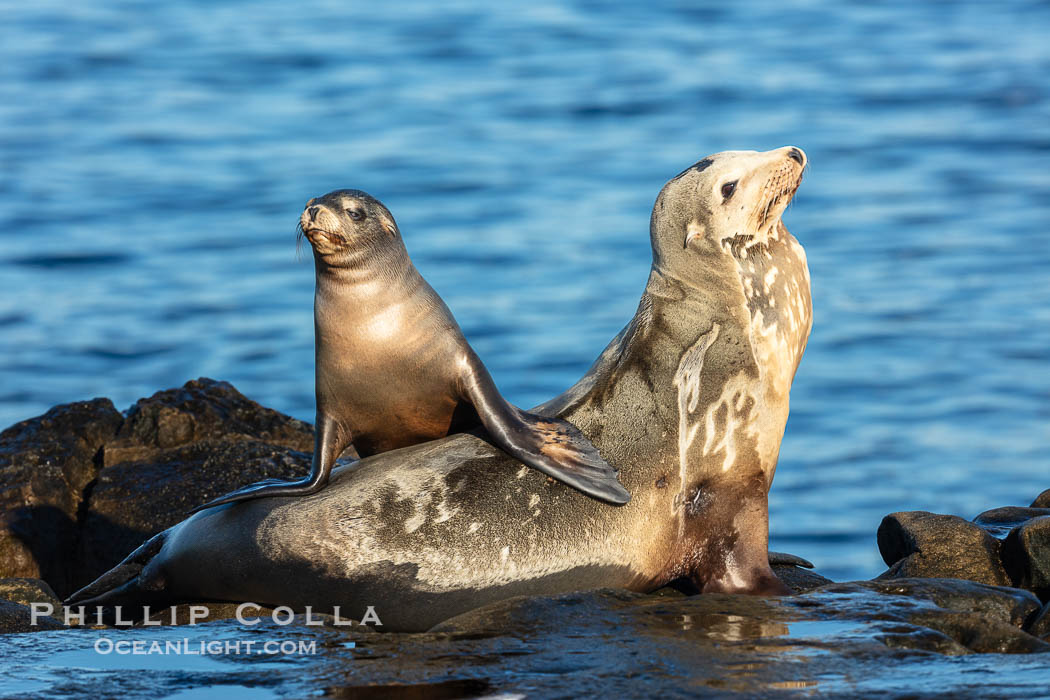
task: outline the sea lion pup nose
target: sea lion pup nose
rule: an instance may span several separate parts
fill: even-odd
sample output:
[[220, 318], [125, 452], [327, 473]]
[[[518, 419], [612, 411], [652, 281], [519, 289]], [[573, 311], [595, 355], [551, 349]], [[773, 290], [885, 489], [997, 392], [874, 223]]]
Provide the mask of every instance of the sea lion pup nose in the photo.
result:
[[315, 315], [316, 403], [316, 440], [311, 475], [297, 483], [269, 480], [244, 487], [195, 509], [263, 497], [308, 495], [325, 487], [337, 456], [352, 443], [362, 457], [443, 437], [481, 423], [495, 444], [522, 462], [597, 499], [615, 504], [627, 503], [631, 496], [617, 480], [617, 473], [578, 429], [565, 420], [528, 413], [510, 404], [499, 393], [488, 371], [466, 340], [447, 306], [416, 270], [406, 250], [393, 216], [381, 202], [359, 190], [338, 190], [309, 201], [299, 221], [299, 230], [313, 248], [316, 271]]

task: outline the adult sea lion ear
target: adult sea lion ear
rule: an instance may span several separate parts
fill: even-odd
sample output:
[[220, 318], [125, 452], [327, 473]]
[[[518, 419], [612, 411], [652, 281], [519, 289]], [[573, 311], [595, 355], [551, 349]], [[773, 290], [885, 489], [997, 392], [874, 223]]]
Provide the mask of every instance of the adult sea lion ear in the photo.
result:
[[379, 218], [381, 224], [388, 234], [393, 238], [397, 238], [399, 235], [399, 231], [397, 226], [392, 217], [385, 213], [381, 213]]

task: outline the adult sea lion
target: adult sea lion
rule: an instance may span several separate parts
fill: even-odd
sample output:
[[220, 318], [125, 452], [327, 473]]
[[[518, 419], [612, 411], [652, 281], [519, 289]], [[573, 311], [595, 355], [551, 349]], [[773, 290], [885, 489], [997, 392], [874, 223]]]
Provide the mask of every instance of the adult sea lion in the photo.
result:
[[804, 251], [780, 220], [799, 183], [807, 159], [796, 147], [765, 152], [725, 152], [705, 158], [668, 182], [657, 198], [651, 218], [652, 270], [636, 314], [575, 386], [534, 411], [574, 422], [615, 465], [634, 498], [623, 508], [609, 508], [522, 466], [509, 488], [504, 475], [513, 458], [473, 435], [462, 434], [381, 454], [337, 470], [328, 489], [300, 499], [268, 499], [202, 512], [154, 537], [107, 574], [72, 597], [70, 604], [138, 606], [210, 599], [330, 610], [339, 605], [345, 617], [371, 604], [387, 630], [421, 630], [451, 616], [501, 598], [611, 586], [647, 592], [678, 579], [703, 592], [785, 593], [767, 562], [767, 498], [788, 413], [788, 393], [811, 327], [809, 280]]
[[438, 438], [472, 427], [480, 421], [495, 444], [522, 462], [603, 501], [621, 505], [631, 499], [612, 468], [579, 430], [563, 419], [533, 415], [510, 404], [500, 394], [488, 372], [464, 336], [447, 306], [413, 266], [391, 212], [378, 200], [360, 190], [338, 190], [308, 201], [298, 228], [311, 244], [316, 266], [315, 345], [316, 441], [311, 474], [299, 482], [268, 480], [250, 485], [195, 508], [199, 510], [227, 503], [271, 496], [301, 496], [319, 491], [327, 484], [335, 460], [351, 443], [362, 457]]

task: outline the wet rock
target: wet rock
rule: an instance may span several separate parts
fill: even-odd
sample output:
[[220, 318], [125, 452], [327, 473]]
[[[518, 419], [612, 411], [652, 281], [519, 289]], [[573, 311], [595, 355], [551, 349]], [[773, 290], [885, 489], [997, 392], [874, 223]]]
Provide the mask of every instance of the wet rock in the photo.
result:
[[1031, 508], [1050, 508], [1050, 489], [1047, 489], [1040, 494], [1031, 504]]
[[219, 439], [228, 441], [254, 440], [308, 452], [313, 451], [313, 431], [310, 425], [263, 406], [245, 397], [230, 384], [206, 378], [188, 381], [180, 388], [162, 391], [139, 401], [129, 409], [126, 420], [115, 439], [106, 446], [105, 466], [150, 459], [157, 449], [168, 449], [199, 441]]
[[918, 651], [925, 651], [948, 656], [958, 656], [970, 654], [971, 650], [948, 635], [938, 630], [913, 624], [903, 623], [884, 626], [874, 637], [891, 649]]
[[1007, 536], [1011, 530], [1034, 518], [1043, 516], [1050, 515], [1050, 508], [1027, 508], [1010, 506], [993, 509], [983, 512], [972, 521], [983, 528], [994, 536], [1001, 539]]
[[1005, 568], [1015, 585], [1033, 591], [1045, 602], [1050, 601], [1050, 516], [1044, 516], [1030, 520], [1011, 531], [1003, 542], [1002, 549], [1002, 560]]
[[[32, 637], [0, 642], [0, 687], [58, 697], [199, 694], [218, 685], [232, 693], [248, 688], [288, 697], [306, 697], [323, 688], [326, 695], [357, 698], [498, 696], [503, 697], [773, 697], [803, 695], [826, 697], [1042, 697], [1046, 691], [1046, 655], [974, 653], [975, 649], [1018, 652], [1050, 649], [998, 617], [941, 608], [931, 600], [878, 590], [898, 582], [836, 584], [806, 595], [771, 598], [736, 595], [654, 596], [615, 590], [588, 591], [564, 595], [524, 597], [501, 601], [441, 623], [426, 633], [376, 633], [361, 627], [278, 625], [265, 617], [249, 630], [234, 620], [215, 620], [199, 626], [136, 628], [118, 632], [124, 640], [187, 642], [191, 649], [216, 640], [248, 640], [314, 644], [312, 651], [253, 664], [248, 657], [207, 660], [208, 673], [164, 667], [82, 674], [84, 653], [98, 637], [118, 638], [114, 630], [79, 630], [52, 636], [34, 647]], [[21, 669], [32, 669], [34, 684], [26, 691], [16, 684]]]
[[818, 589], [822, 592], [847, 593], [862, 590], [872, 591], [885, 596], [900, 596], [915, 600], [928, 601], [940, 608], [955, 612], [976, 614], [1020, 628], [1035, 617], [1041, 606], [1039, 600], [1030, 592], [1014, 588], [987, 585], [960, 579], [916, 579], [880, 580], [835, 584]]
[[771, 568], [776, 576], [786, 585], [797, 593], [804, 593], [833, 582], [831, 580], [815, 572], [797, 566], [774, 564]]
[[77, 554], [73, 591], [84, 586], [115, 565], [151, 536], [183, 520], [191, 508], [240, 487], [265, 478], [292, 479], [302, 477], [309, 471], [311, 455], [284, 447], [246, 439], [232, 440], [203, 440], [187, 445], [152, 452], [146, 461], [133, 461], [110, 466], [100, 471], [82, 526]]
[[962, 653], [1017, 653], [1050, 652], [1050, 646], [1020, 628], [1038, 612], [1039, 602], [1026, 591], [985, 585], [961, 580], [907, 579], [890, 582], [872, 581], [831, 584], [796, 599], [800, 606], [814, 600], [826, 603], [824, 610], [838, 618], [878, 623], [880, 640], [892, 647], [914, 649], [954, 655]]
[[34, 623], [32, 611], [28, 606], [0, 599], [0, 633], [18, 633], [61, 629], [65, 629], [64, 625], [53, 617], [42, 615], [38, 616]]
[[0, 433], [0, 577], [43, 578], [57, 588], [68, 586], [67, 563], [75, 548], [78, 518], [85, 492], [100, 468], [100, 450], [105, 442], [113, 438], [124, 420], [107, 398], [56, 406], [43, 415], [16, 424]]
[[920, 511], [894, 513], [885, 517], [879, 527], [877, 536], [880, 552], [890, 569], [877, 578], [959, 578], [992, 585], [1011, 585], [1010, 579], [999, 561], [1000, 542], [979, 526], [956, 516], [941, 515]]
[[517, 596], [492, 603], [443, 621], [432, 628], [431, 633], [449, 634], [530, 636], [557, 624], [559, 619], [564, 623], [569, 621], [622, 609], [630, 604], [651, 598], [659, 603], [666, 601], [671, 607], [698, 596], [684, 596], [677, 598], [654, 597], [620, 589], [600, 589], [559, 595], [531, 596]]
[[917, 612], [908, 616], [908, 621], [912, 624], [938, 631], [972, 652], [981, 653], [1017, 654], [1050, 652], [1050, 644], [1042, 641], [1012, 625], [985, 615], [938, 611]]
[[0, 599], [28, 606], [32, 603], [44, 603], [51, 604], [54, 610], [60, 610], [61, 602], [55, 593], [46, 582], [38, 579], [24, 578], [5, 578], [0, 580]]

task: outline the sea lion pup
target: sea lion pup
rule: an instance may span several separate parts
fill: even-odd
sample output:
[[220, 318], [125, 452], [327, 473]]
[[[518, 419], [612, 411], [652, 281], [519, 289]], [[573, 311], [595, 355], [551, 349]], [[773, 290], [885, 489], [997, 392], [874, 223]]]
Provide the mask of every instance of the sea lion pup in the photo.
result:
[[592, 443], [567, 421], [527, 413], [508, 403], [500, 394], [489, 373], [463, 335], [450, 310], [414, 267], [391, 212], [379, 201], [360, 190], [337, 190], [308, 202], [298, 225], [312, 247], [316, 266], [315, 343], [316, 442], [311, 474], [297, 483], [268, 480], [244, 487], [194, 509], [199, 510], [227, 503], [271, 496], [300, 496], [315, 493], [326, 485], [335, 460], [352, 443], [361, 458], [442, 437], [482, 424], [495, 444], [522, 462], [597, 499], [619, 505], [630, 501], [630, 495], [617, 480], [616, 470], [603, 460]]
[[569, 419], [602, 449], [633, 496], [630, 504], [612, 509], [521, 466], [509, 486], [505, 475], [515, 460], [472, 434], [462, 434], [374, 456], [336, 470], [328, 489], [304, 499], [261, 499], [232, 508], [207, 510], [155, 536], [108, 573], [72, 597], [70, 603], [122, 607], [126, 619], [134, 606], [217, 600], [291, 606], [360, 617], [371, 604], [386, 630], [425, 630], [444, 619], [502, 598], [604, 587], [651, 591], [672, 582], [701, 592], [785, 593], [767, 562], [767, 498], [788, 414], [788, 393], [811, 327], [810, 287], [804, 251], [780, 220], [799, 183], [806, 158], [797, 148], [764, 152], [726, 152], [705, 158], [667, 183], [656, 200], [650, 223], [653, 263], [647, 286], [633, 318], [574, 387], [533, 412]]

